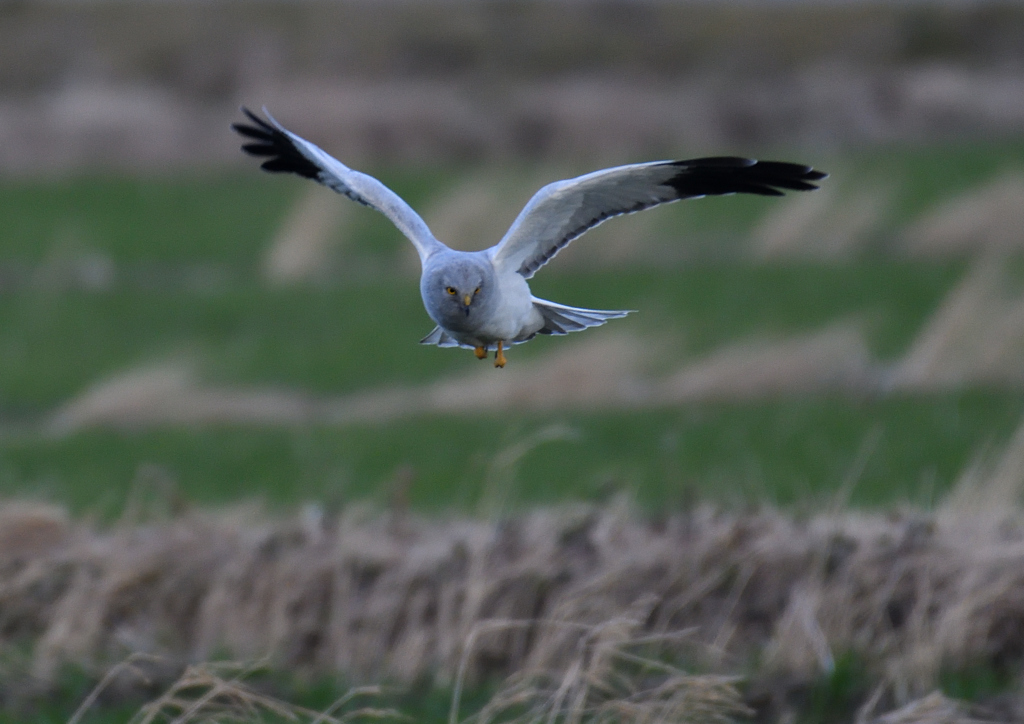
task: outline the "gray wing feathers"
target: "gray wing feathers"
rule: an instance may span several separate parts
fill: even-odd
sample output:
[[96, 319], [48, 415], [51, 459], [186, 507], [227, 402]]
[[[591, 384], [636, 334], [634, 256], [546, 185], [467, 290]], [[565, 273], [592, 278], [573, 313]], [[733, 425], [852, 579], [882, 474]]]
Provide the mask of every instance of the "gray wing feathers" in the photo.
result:
[[814, 183], [827, 175], [801, 164], [768, 161], [764, 162], [734, 157], [712, 157], [679, 161], [662, 161], [611, 168], [545, 186], [526, 205], [502, 240], [491, 251], [496, 268], [518, 272], [527, 279], [574, 239], [611, 217], [635, 212], [685, 198], [742, 193], [777, 196], [783, 193], [782, 189], [803, 191], [818, 188]]
[[528, 278], [574, 239], [611, 217], [642, 210], [673, 199], [676, 195], [673, 188], [661, 185], [676, 173], [658, 163], [636, 165], [606, 169], [574, 179], [552, 183], [539, 190], [522, 211], [501, 241], [494, 249], [494, 262], [497, 267], [511, 268]]
[[263, 108], [267, 120], [262, 119], [247, 109], [242, 109], [254, 125], [233, 124], [232, 128], [241, 135], [251, 140], [241, 148], [251, 155], [268, 158], [262, 164], [263, 169], [270, 172], [288, 172], [315, 180], [352, 200], [376, 210], [383, 214], [413, 243], [422, 261], [433, 252], [445, 247], [433, 235], [421, 217], [400, 197], [374, 177], [349, 168], [314, 144], [285, 129]]

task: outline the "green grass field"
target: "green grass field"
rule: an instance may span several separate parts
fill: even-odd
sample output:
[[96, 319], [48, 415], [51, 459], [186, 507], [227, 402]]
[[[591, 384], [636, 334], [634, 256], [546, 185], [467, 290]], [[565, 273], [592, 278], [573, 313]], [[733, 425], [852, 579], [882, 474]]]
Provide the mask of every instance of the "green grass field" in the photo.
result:
[[[106, 430], [85, 431], [57, 441], [26, 433], [5, 434], [1, 472], [6, 495], [39, 496], [107, 517], [117, 514], [130, 491], [158, 470], [188, 502], [219, 505], [251, 497], [286, 506], [308, 499], [336, 504], [365, 499], [387, 504], [399, 481], [408, 486], [405, 496], [415, 508], [440, 512], [451, 508], [475, 512], [494, 497], [510, 507], [575, 499], [599, 500], [623, 491], [644, 507], [657, 509], [709, 497], [728, 503], [766, 502], [820, 508], [846, 482], [855, 505], [881, 506], [905, 501], [927, 506], [948, 489], [980, 450], [996, 448], [1015, 428], [1024, 409], [1024, 395], [989, 390], [862, 401], [833, 395], [749, 404], [703, 403], [679, 409], [630, 412], [487, 415], [435, 419], [420, 417], [383, 426], [309, 427], [282, 429], [231, 426], [122, 432]], [[525, 442], [527, 450], [514, 467], [494, 469], [503, 452]], [[533, 445], [554, 427], [556, 436]]]
[[[110, 375], [169, 360], [188, 361], [212, 384], [276, 387], [329, 397], [394, 384], [410, 385], [477, 372], [480, 364], [464, 351], [420, 347], [415, 342], [432, 327], [420, 305], [414, 277], [404, 274], [400, 284], [384, 281], [379, 269], [401, 268], [405, 242], [386, 222], [356, 208], [346, 244], [364, 263], [355, 274], [340, 259], [335, 282], [275, 289], [260, 279], [261, 262], [278, 225], [303, 187], [296, 181], [253, 172], [244, 174], [142, 179], [99, 177], [0, 183], [0, 211], [6, 222], [0, 245], [0, 476], [3, 494], [39, 496], [106, 516], [115, 515], [144, 472], [157, 466], [187, 501], [204, 504], [256, 497], [283, 506], [311, 499], [388, 501], [398, 477], [408, 481], [408, 498], [416, 508], [476, 510], [497, 500], [509, 506], [629, 493], [639, 504], [655, 508], [709, 495], [725, 501], [766, 500], [786, 505], [827, 501], [836, 489], [851, 484], [854, 504], [929, 503], [946, 490], [979, 451], [999, 445], [1016, 426], [1024, 408], [1022, 392], [985, 388], [890, 396], [820, 395], [621, 412], [500, 413], [482, 408], [454, 416], [421, 416], [390, 424], [280, 426], [234, 425], [85, 430], [62, 438], [45, 434], [41, 426], [57, 406]], [[551, 265], [533, 281], [537, 295], [584, 306], [641, 310], [611, 327], [650, 339], [667, 338], [688, 358], [755, 334], [784, 335], [810, 331], [840, 319], [859, 319], [865, 326], [872, 352], [882, 360], [898, 358], [967, 268], [967, 259], [908, 259], [890, 250], [884, 234], [866, 250], [841, 261], [791, 259], [756, 264], [743, 256], [743, 239], [777, 201], [736, 197], [680, 203], [659, 212], [658, 228], [706, 250], [718, 238], [726, 251], [681, 264], [580, 268]], [[1024, 145], [879, 151], [821, 161], [843, 188], [900, 180], [886, 233], [893, 237], [915, 214], [1024, 160]], [[416, 206], [427, 206], [466, 173], [409, 171], [378, 173]], [[512, 364], [546, 354], [567, 341], [543, 338], [515, 350]], [[80, 281], [75, 266], [99, 258], [104, 272], [99, 284]], [[504, 452], [519, 444], [527, 450], [510, 469], [495, 469]], [[553, 426], [561, 426], [553, 441], [530, 443]], [[631, 219], [613, 221], [627, 234]]]

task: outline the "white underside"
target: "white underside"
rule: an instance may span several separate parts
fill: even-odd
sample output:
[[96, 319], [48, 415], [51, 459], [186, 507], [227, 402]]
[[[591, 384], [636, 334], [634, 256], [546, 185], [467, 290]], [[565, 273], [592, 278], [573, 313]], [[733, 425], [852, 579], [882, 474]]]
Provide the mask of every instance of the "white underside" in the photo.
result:
[[[560, 335], [603, 324], [610, 319], [625, 316], [629, 311], [617, 310], [596, 310], [571, 307], [533, 297], [527, 279], [517, 271], [495, 266], [493, 279], [496, 287], [489, 303], [479, 308], [474, 305], [471, 315], [467, 315], [464, 323], [460, 317], [458, 328], [449, 328], [440, 324], [420, 342], [445, 347], [461, 346], [471, 348], [496, 349], [499, 342], [508, 345], [526, 342], [538, 334]], [[442, 257], [437, 262], [448, 261]]]
[[[604, 324], [610, 319], [625, 317], [631, 310], [598, 310], [571, 307], [531, 297], [532, 312], [540, 318], [540, 325], [527, 334], [500, 338], [506, 345], [523, 343], [531, 339], [539, 333], [557, 335], [561, 335]], [[487, 350], [497, 349], [497, 341], [472, 340], [464, 341], [466, 337], [449, 332], [437, 326], [426, 337], [421, 340], [421, 344], [432, 344], [441, 347], [462, 347], [471, 348], [482, 347]], [[529, 328], [536, 327], [532, 323]]]

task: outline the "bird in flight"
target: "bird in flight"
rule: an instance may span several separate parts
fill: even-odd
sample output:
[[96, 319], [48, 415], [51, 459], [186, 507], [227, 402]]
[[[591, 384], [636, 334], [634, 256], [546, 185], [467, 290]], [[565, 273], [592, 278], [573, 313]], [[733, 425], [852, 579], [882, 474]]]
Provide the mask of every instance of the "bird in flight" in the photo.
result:
[[628, 315], [629, 310], [597, 310], [572, 307], [533, 297], [527, 281], [566, 245], [607, 219], [683, 199], [739, 193], [781, 197], [784, 190], [809, 191], [828, 175], [801, 164], [730, 157], [716, 157], [642, 163], [609, 168], [544, 186], [530, 199], [499, 243], [487, 249], [472, 252], [453, 250], [435, 238], [421, 217], [401, 198], [374, 177], [349, 168], [312, 143], [285, 129], [264, 109], [265, 119], [242, 107], [251, 124], [235, 123], [231, 128], [248, 140], [241, 148], [250, 155], [265, 158], [260, 167], [269, 172], [293, 173], [313, 180], [383, 214], [414, 244], [422, 265], [420, 292], [427, 313], [437, 325], [420, 343], [473, 348], [478, 359], [485, 359], [490, 350], [495, 350], [494, 367], [506, 366], [505, 347], [528, 341], [538, 334], [564, 335]]

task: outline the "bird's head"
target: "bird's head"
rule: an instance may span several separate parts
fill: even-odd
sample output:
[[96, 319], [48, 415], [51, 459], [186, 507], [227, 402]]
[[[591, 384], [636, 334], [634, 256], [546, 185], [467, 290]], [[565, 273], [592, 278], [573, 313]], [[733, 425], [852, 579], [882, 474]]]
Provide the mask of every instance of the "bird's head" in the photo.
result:
[[451, 320], [457, 318], [467, 319], [487, 301], [493, 284], [493, 272], [488, 264], [482, 260], [469, 257], [447, 263], [424, 278], [424, 297], [434, 303], [429, 305], [441, 316]]
[[466, 316], [470, 315], [474, 304], [485, 290], [485, 281], [482, 274], [478, 270], [471, 268], [459, 268], [451, 270], [449, 274], [443, 276], [440, 285], [447, 303], [453, 307], [457, 307], [458, 311]]

